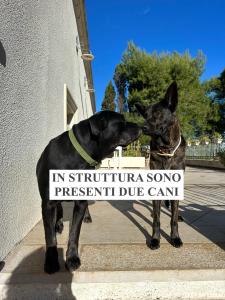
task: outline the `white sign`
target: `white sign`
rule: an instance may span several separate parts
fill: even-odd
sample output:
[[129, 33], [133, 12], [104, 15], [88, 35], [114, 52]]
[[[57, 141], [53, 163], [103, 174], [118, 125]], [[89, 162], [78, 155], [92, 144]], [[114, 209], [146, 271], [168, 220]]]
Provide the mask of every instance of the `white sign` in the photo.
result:
[[184, 200], [184, 174], [183, 170], [101, 170], [49, 170], [50, 196], [50, 200]]

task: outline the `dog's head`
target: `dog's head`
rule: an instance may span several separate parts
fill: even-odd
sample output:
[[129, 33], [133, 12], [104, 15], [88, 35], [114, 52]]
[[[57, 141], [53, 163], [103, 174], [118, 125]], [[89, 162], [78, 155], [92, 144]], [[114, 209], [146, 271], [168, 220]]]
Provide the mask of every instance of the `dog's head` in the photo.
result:
[[144, 117], [145, 121], [142, 129], [144, 134], [149, 135], [153, 137], [158, 137], [156, 136], [165, 137], [166, 140], [168, 136], [168, 131], [172, 131], [178, 129], [174, 127], [179, 126], [177, 121], [176, 114], [175, 114], [178, 102], [178, 98], [177, 85], [174, 81], [168, 88], [166, 92], [165, 96], [163, 100], [157, 103], [147, 107], [145, 107], [139, 103], [135, 104], [136, 108], [140, 114]]
[[123, 115], [112, 111], [102, 111], [95, 114], [89, 118], [89, 123], [92, 137], [97, 140], [101, 148], [102, 156], [104, 157], [110, 154], [114, 151], [117, 146], [126, 146], [136, 140], [142, 133], [142, 129], [136, 124], [130, 122], [126, 122], [126, 121]]

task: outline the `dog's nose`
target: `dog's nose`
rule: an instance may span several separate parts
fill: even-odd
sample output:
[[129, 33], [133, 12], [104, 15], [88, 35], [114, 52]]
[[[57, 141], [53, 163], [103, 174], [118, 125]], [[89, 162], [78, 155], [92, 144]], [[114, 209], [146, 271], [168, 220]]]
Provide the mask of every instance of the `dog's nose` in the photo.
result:
[[142, 128], [143, 132], [147, 132], [148, 130], [148, 128], [145, 124]]

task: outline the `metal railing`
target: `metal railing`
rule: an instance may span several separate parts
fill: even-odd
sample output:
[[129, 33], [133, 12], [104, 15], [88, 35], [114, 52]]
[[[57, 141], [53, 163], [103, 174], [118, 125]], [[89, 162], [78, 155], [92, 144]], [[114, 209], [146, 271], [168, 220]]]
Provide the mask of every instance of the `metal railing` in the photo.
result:
[[214, 143], [210, 143], [206, 145], [198, 144], [200, 145], [193, 145], [187, 146], [186, 151], [186, 158], [189, 159], [211, 159], [215, 160], [219, 159], [217, 155], [217, 153], [221, 151], [225, 151], [225, 144], [224, 142], [219, 144]]

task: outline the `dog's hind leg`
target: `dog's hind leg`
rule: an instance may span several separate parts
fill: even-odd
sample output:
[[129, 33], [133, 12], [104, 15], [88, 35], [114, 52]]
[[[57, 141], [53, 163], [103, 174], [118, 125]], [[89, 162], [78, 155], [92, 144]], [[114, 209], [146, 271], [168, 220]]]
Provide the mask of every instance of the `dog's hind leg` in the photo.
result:
[[178, 222], [183, 222], [184, 220], [183, 216], [180, 214], [178, 216]]
[[81, 227], [85, 212], [86, 209], [88, 205], [88, 201], [76, 201], [75, 200], [74, 205], [72, 224], [70, 231], [68, 244], [68, 248], [66, 254], [66, 265], [65, 263], [66, 268], [70, 271], [72, 271], [80, 267], [80, 259], [78, 253], [78, 245]]
[[182, 246], [183, 245], [182, 241], [179, 236], [178, 229], [178, 219], [179, 213], [178, 215], [179, 209], [179, 201], [175, 200], [173, 201], [171, 201], [171, 214], [172, 212], [171, 219], [171, 243], [173, 246], [178, 248]]
[[153, 204], [153, 231], [152, 238], [150, 242], [149, 247], [154, 250], [159, 248], [160, 246], [160, 215], [161, 205], [161, 201], [155, 201], [154, 199]]
[[[164, 202], [167, 209], [170, 210], [171, 202], [173, 202], [173, 200], [165, 200]], [[183, 222], [184, 220], [184, 219], [181, 214], [178, 214], [178, 222]]]
[[164, 203], [167, 209], [171, 208], [170, 207], [170, 200], [164, 200]]
[[57, 244], [55, 228], [56, 220], [56, 204], [52, 201], [47, 200], [43, 200], [42, 203], [42, 214], [44, 227], [46, 244], [46, 252], [44, 268], [45, 272], [49, 273], [49, 274], [57, 272], [59, 269], [58, 255], [57, 248]]
[[83, 222], [86, 223], [91, 223], [92, 221], [92, 220], [89, 210], [88, 205], [87, 208], [86, 208], [84, 217]]
[[63, 230], [64, 227], [63, 222], [63, 208], [61, 202], [58, 202], [56, 208], [57, 211], [56, 216], [56, 221], [55, 230], [56, 232], [61, 234]]

